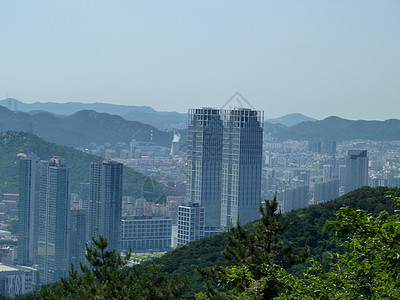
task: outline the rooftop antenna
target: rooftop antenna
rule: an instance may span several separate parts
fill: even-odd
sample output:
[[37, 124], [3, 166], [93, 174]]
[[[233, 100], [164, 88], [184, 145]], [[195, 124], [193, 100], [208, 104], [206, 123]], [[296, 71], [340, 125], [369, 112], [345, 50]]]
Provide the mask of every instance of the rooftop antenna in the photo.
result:
[[227, 105], [233, 100], [234, 100], [234, 98], [243, 109], [243, 106], [241, 100], [245, 102], [248, 106], [254, 110], [256, 110], [254, 106], [238, 91], [236, 91], [224, 104], [221, 108], [222, 109]]

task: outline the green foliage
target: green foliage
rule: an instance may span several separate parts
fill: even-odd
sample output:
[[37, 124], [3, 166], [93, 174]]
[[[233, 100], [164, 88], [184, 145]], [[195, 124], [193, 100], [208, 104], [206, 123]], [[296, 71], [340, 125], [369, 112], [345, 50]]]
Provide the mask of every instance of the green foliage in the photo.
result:
[[[350, 207], [344, 207], [335, 213], [336, 219], [331, 221], [327, 221], [324, 227], [334, 232], [340, 240], [340, 245], [343, 249], [343, 253], [333, 253], [330, 270], [325, 273], [320, 262], [311, 259], [311, 266], [302, 276], [295, 276], [272, 262], [262, 265], [264, 271], [261, 277], [257, 274], [251, 271], [252, 267], [247, 264], [236, 267], [220, 268], [216, 278], [227, 291], [221, 292], [214, 290], [213, 293], [199, 294], [199, 299], [205, 299], [205, 295], [211, 299], [331, 299], [400, 299], [400, 211], [396, 209], [392, 215], [386, 211], [382, 211], [376, 216], [363, 210], [355, 210]], [[392, 197], [394, 203], [400, 204], [400, 198]]]
[[[332, 213], [343, 207], [348, 206], [354, 209], [363, 209], [376, 216], [380, 211], [385, 210], [392, 214], [397, 206], [386, 195], [400, 196], [400, 189], [383, 187], [372, 188], [368, 187], [363, 187], [332, 201], [299, 209], [283, 214], [281, 220], [282, 224], [290, 220], [291, 224], [285, 231], [277, 235], [284, 245], [294, 253], [299, 253], [307, 244], [310, 251], [310, 256], [320, 263], [324, 273], [330, 269], [331, 253], [340, 253], [344, 251], [334, 233], [328, 230], [322, 231], [323, 226], [327, 220], [334, 220], [336, 216]], [[172, 274], [178, 274], [186, 270], [189, 279], [190, 285], [183, 298], [192, 299], [198, 293], [204, 290], [204, 278], [196, 271], [196, 267], [205, 268], [214, 266], [227, 267], [233, 264], [222, 255], [227, 239], [227, 233], [225, 232], [214, 236], [195, 241], [187, 245], [183, 245], [156, 260], [157, 263], [162, 265], [162, 271]], [[309, 262], [291, 265], [288, 259], [279, 259], [283, 268], [289, 273], [301, 277], [309, 268]], [[256, 232], [258, 220], [241, 226], [251, 232]]]
[[131, 253], [127, 253], [126, 257], [121, 257], [114, 249], [110, 251], [107, 250], [108, 242], [102, 235], [97, 239], [93, 239], [93, 246], [86, 246], [86, 256], [89, 266], [80, 264], [81, 274], [73, 267], [69, 273], [69, 277], [61, 279], [60, 285], [53, 290], [43, 286], [41, 290], [41, 295], [44, 300], [59, 299], [142, 299], [146, 300], [169, 299], [175, 299], [183, 293], [187, 286], [186, 278], [182, 278], [178, 276], [174, 276], [172, 280], [168, 280], [165, 274], [161, 273], [160, 266], [153, 264], [146, 268], [140, 267], [133, 272], [122, 272], [120, 271], [126, 264], [130, 257]]
[[13, 298], [13, 299], [18, 300], [42, 300], [42, 298], [39, 290], [34, 290], [22, 295], [18, 295]]
[[[221, 255], [226, 241], [226, 233], [221, 233], [215, 236], [208, 237], [192, 242], [186, 245], [182, 245], [160, 257], [154, 260], [158, 264], [162, 266], [161, 271], [168, 273], [170, 277], [183, 273], [183, 272], [187, 274], [190, 284], [183, 296], [186, 299], [193, 299], [194, 294], [202, 290], [204, 285], [204, 278], [196, 271], [197, 265], [204, 268], [216, 265], [219, 266], [227, 266], [232, 264]], [[130, 268], [133, 270], [138, 266]], [[143, 264], [148, 266], [149, 263]]]
[[[280, 266], [285, 260], [292, 264], [303, 262], [307, 258], [309, 251], [307, 245], [298, 255], [293, 255], [291, 249], [284, 248], [283, 242], [279, 239], [278, 235], [286, 230], [290, 224], [288, 221], [282, 223], [282, 214], [277, 211], [278, 205], [276, 197], [271, 201], [266, 201], [265, 208], [260, 206], [259, 210], [261, 217], [257, 223], [256, 232], [248, 231], [238, 224], [234, 227], [230, 228], [225, 249], [223, 252], [224, 256], [236, 265], [223, 268], [224, 267], [215, 266], [208, 269], [203, 269], [199, 268], [199, 272], [203, 275], [207, 277], [207, 297], [211, 299], [220, 299], [233, 298], [245, 292], [257, 282], [262, 279], [264, 284], [258, 287], [257, 293], [262, 295], [263, 299], [272, 299], [282, 292], [286, 291], [287, 287], [280, 281], [278, 276], [270, 276], [275, 272], [284, 271]], [[218, 282], [218, 288], [214, 287], [213, 282]]]
[[[79, 192], [80, 188], [80, 183], [88, 182], [89, 178], [89, 170], [91, 162], [98, 162], [103, 160], [103, 158], [85, 153], [69, 147], [47, 142], [33, 134], [29, 133], [8, 131], [0, 133], [0, 179], [0, 194], [5, 193], [18, 193], [19, 189], [19, 159], [16, 154], [23, 153], [28, 154], [33, 153], [38, 156], [43, 160], [47, 160], [54, 156], [59, 156], [65, 159], [67, 166], [71, 167], [72, 189], [73, 192]], [[142, 187], [147, 177], [129, 168], [124, 167], [123, 194], [138, 197], [142, 197]], [[165, 189], [165, 187], [155, 182], [155, 189]]]
[[[327, 221], [334, 220], [335, 216], [333, 212], [337, 211], [342, 207], [349, 206], [356, 210], [361, 209], [376, 216], [384, 209], [389, 213], [392, 214], [396, 208], [396, 204], [387, 197], [389, 195], [400, 196], [400, 189], [396, 188], [378, 187], [374, 188], [364, 187], [344, 195], [337, 199], [316, 205], [313, 205], [306, 208], [294, 210], [283, 215], [283, 218], [291, 221], [292, 225], [284, 232], [280, 236], [285, 245], [292, 247], [295, 252], [300, 250], [307, 244], [311, 252], [310, 256], [321, 263], [326, 272], [329, 268], [330, 258], [332, 252], [343, 252], [343, 249], [332, 231], [321, 231]], [[287, 264], [283, 265], [286, 270], [297, 275], [301, 274], [307, 270], [308, 264], [305, 263], [292, 266]]]

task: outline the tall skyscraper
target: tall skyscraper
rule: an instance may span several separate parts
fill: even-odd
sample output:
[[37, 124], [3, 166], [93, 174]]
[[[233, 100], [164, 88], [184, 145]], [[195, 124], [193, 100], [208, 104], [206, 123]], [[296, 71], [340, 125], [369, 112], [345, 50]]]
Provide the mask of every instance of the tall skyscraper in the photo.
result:
[[229, 227], [231, 223], [235, 224], [239, 218], [242, 224], [260, 217], [257, 210], [261, 202], [261, 179], [262, 157], [263, 123], [263, 112], [244, 108], [238, 108], [227, 110], [222, 109], [203, 108], [201, 109], [189, 109], [188, 142], [188, 168], [187, 201], [200, 204], [205, 207], [205, 228]]
[[222, 198], [221, 227], [228, 227], [232, 224], [236, 224], [238, 220], [243, 224], [259, 218], [258, 208], [261, 202], [261, 185], [263, 134], [263, 126], [264, 116], [262, 111], [239, 108], [241, 109], [227, 110], [223, 110], [225, 123], [224, 129], [223, 158], [222, 183]]
[[347, 193], [356, 189], [362, 186], [368, 185], [368, 163], [367, 150], [348, 150], [348, 154], [346, 158], [346, 177], [345, 192]]
[[107, 160], [101, 163], [93, 162], [90, 167], [89, 192], [89, 239], [92, 237], [96, 238], [100, 235], [105, 236], [109, 242], [109, 249], [116, 248], [119, 252], [121, 249], [120, 244], [121, 236], [122, 194], [123, 164], [113, 161]]
[[37, 207], [39, 202], [38, 195], [39, 190], [38, 186], [39, 178], [38, 166], [39, 158], [35, 156], [20, 157], [20, 168], [19, 172], [20, 180], [19, 190], [18, 213], [19, 220], [18, 227], [18, 264], [23, 265], [30, 266], [34, 263], [37, 253], [38, 223], [37, 225], [38, 217]]
[[39, 232], [38, 255], [39, 280], [41, 284], [52, 282], [68, 275], [68, 271], [70, 268], [70, 210], [71, 202], [70, 198], [71, 192], [71, 181], [70, 170], [61, 158], [56, 157], [46, 161], [40, 161], [40, 193], [39, 216]]
[[196, 203], [202, 205], [205, 209], [205, 226], [210, 227], [220, 227], [221, 221], [222, 166], [222, 157], [224, 126], [222, 118], [221, 120], [220, 110], [216, 109], [202, 108], [204, 109], [189, 109], [188, 139], [188, 156], [187, 161], [188, 167], [187, 196], [186, 198], [189, 203]]

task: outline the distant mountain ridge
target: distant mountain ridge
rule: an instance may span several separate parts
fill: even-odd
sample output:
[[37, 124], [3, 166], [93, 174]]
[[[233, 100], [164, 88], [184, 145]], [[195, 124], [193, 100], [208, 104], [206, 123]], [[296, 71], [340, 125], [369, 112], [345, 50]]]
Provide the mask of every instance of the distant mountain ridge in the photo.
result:
[[16, 111], [11, 111], [5, 107], [0, 106], [0, 131], [10, 130], [19, 131], [32, 132], [48, 141], [72, 147], [84, 146], [94, 142], [98, 144], [124, 142], [128, 143], [133, 139], [146, 142], [153, 141], [161, 146], [170, 147], [173, 136], [173, 132], [166, 132], [149, 125], [134, 121], [128, 121], [120, 116], [103, 113], [87, 110], [80, 111], [66, 117], [59, 117], [47, 112], [40, 112], [32, 115], [27, 113]]
[[274, 124], [266, 122], [264, 128], [265, 133], [269, 134], [273, 137], [284, 140], [288, 139], [299, 140], [333, 140], [340, 141], [356, 139], [383, 140], [400, 140], [400, 120], [396, 119], [391, 119], [384, 121], [348, 120], [335, 116], [331, 116], [323, 120], [311, 122], [312, 121], [303, 122], [289, 127], [279, 124]]
[[[6, 107], [11, 110], [25, 112], [32, 114], [43, 112], [47, 112], [61, 117], [70, 115], [82, 110], [93, 110], [100, 113], [107, 113], [121, 116], [127, 120], [132, 121], [136, 121], [163, 129], [170, 129], [174, 128], [179, 129], [187, 128], [187, 113], [182, 113], [161, 111], [157, 111], [148, 106], [133, 106], [94, 102], [95, 103], [69, 102], [65, 103], [45, 102], [25, 103], [13, 98], [8, 98], [0, 101], [0, 105]], [[265, 121], [275, 124], [279, 123], [286, 126], [291, 126], [306, 121], [313, 121], [317, 120], [299, 113], [293, 113], [276, 118], [267, 118]]]
[[99, 113], [108, 113], [114, 115], [118, 115], [129, 121], [135, 121], [154, 126], [158, 128], [166, 129], [171, 128], [187, 128], [187, 114], [172, 112], [157, 111], [148, 106], [136, 106], [120, 105], [105, 103], [101, 103], [97, 102], [93, 103], [69, 102], [65, 103], [43, 102], [25, 103], [13, 98], [8, 98], [0, 101], [0, 105], [8, 108], [13, 111], [30, 112], [48, 112], [60, 116], [68, 116], [82, 110], [93, 110]]
[[310, 121], [312, 122], [317, 121], [316, 119], [309, 117], [299, 113], [293, 113], [281, 117], [275, 118], [271, 118], [264, 120], [267, 122], [274, 124], [280, 124], [284, 125], [288, 127], [304, 122]]
[[[83, 140], [91, 139], [91, 141], [102, 143], [107, 142], [128, 141], [133, 138], [147, 142], [153, 129], [153, 141], [168, 148], [172, 139], [173, 132], [166, 133], [150, 126], [127, 120], [134, 115], [146, 124], [155, 123], [177, 128], [183, 126], [180, 132], [182, 136], [181, 141], [185, 142], [187, 135], [187, 114], [182, 114], [171, 112], [157, 112], [149, 106], [128, 106], [103, 103], [48, 103], [42, 103], [26, 104], [14, 99], [0, 100], [0, 130], [18, 130], [29, 131], [31, 123], [33, 127], [33, 132], [50, 141], [71, 146], [76, 146], [81, 144]], [[295, 113], [272, 119], [266, 119], [264, 126], [264, 132], [272, 137], [283, 140], [287, 139], [300, 140], [333, 140], [340, 141], [354, 139], [389, 140], [400, 140], [400, 119], [391, 119], [384, 121], [349, 120], [334, 116], [329, 117], [322, 120], [316, 120], [301, 114]], [[91, 110], [78, 111], [69, 116], [65, 115], [81, 107], [92, 107], [97, 111]], [[29, 110], [29, 114], [19, 111], [10, 111], [5, 107]], [[107, 111], [107, 113], [102, 113], [98, 111]], [[42, 111], [48, 108], [47, 112]]]

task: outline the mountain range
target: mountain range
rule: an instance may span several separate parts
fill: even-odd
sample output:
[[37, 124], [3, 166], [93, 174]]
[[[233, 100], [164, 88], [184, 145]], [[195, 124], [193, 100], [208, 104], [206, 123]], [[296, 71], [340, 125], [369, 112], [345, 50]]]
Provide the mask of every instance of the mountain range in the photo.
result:
[[266, 122], [264, 125], [264, 132], [272, 137], [284, 140], [288, 139], [299, 140], [334, 140], [339, 141], [356, 139], [383, 140], [400, 140], [400, 120], [396, 119], [391, 119], [384, 121], [349, 120], [340, 118], [336, 116], [332, 116], [322, 120], [302, 122], [298, 124], [289, 127], [279, 124], [274, 124]]
[[[122, 142], [129, 143], [132, 138], [141, 141], [150, 141], [150, 135], [153, 141], [162, 146], [169, 147], [173, 136], [173, 132], [160, 130], [148, 124], [160, 122], [166, 126], [173, 126], [178, 123], [186, 128], [179, 130], [182, 145], [187, 140], [187, 114], [164, 112], [158, 112], [149, 107], [143, 106], [139, 107], [118, 105], [102, 103], [40, 103], [26, 104], [14, 99], [0, 100], [0, 130], [21, 130], [35, 133], [49, 141], [75, 147], [85, 145], [91, 142], [95, 142], [99, 144]], [[290, 114], [279, 118], [269, 119], [264, 123], [264, 132], [271, 137], [281, 140], [291, 139], [296, 140], [334, 140], [339, 141], [355, 139], [386, 140], [400, 140], [400, 120], [394, 119], [383, 121], [349, 120], [334, 116], [329, 117], [322, 120], [316, 120], [301, 114]], [[127, 120], [123, 113], [132, 113], [133, 110], [141, 122]], [[20, 109], [29, 110], [34, 108], [38, 109], [23, 113]], [[90, 108], [94, 110], [83, 110], [75, 111], [80, 108]], [[18, 111], [7, 110], [7, 106]], [[182, 123], [183, 118], [186, 123]]]
[[304, 122], [312, 121], [310, 122], [313, 122], [317, 120], [299, 113], [293, 113], [281, 117], [275, 118], [269, 118], [265, 119], [265, 123], [266, 122], [274, 124], [280, 124], [288, 127]]
[[[169, 147], [173, 138], [173, 132], [166, 132], [149, 125], [134, 121], [129, 121], [119, 116], [87, 110], [79, 111], [71, 115], [64, 117], [59, 117], [53, 114], [46, 112], [39, 112], [31, 114], [18, 111], [12, 111], [0, 105], [0, 131], [9, 130], [31, 132], [43, 138], [48, 141], [73, 147], [85, 146], [92, 142], [94, 142], [98, 144], [124, 142], [128, 144], [133, 139], [145, 142], [152, 141], [162, 146]], [[185, 136], [185, 130], [181, 135]]]
[[13, 98], [8, 98], [0, 101], [0, 105], [8, 108], [13, 111], [30, 112], [36, 113], [41, 112], [47, 112], [59, 116], [68, 116], [83, 110], [92, 110], [101, 113], [107, 113], [113, 115], [118, 115], [129, 121], [135, 121], [150, 125], [162, 129], [181, 129], [187, 127], [187, 114], [185, 114], [174, 112], [159, 112], [148, 106], [134, 106], [120, 105], [105, 103], [91, 103], [71, 102], [63, 103], [45, 102], [25, 103]]
[[[6, 107], [11, 110], [25, 112], [32, 114], [40, 112], [48, 112], [61, 117], [71, 115], [82, 110], [93, 110], [99, 113], [108, 113], [112, 115], [118, 115], [129, 121], [136, 121], [154, 126], [161, 129], [180, 129], [187, 128], [187, 123], [188, 119], [187, 113], [157, 111], [148, 106], [130, 106], [96, 102], [92, 103], [71, 102], [63, 103], [45, 102], [25, 103], [13, 98], [8, 98], [0, 101], [0, 105]], [[307, 121], [316, 121], [314, 119], [299, 113], [294, 113], [276, 118], [267, 118], [266, 121], [275, 124], [279, 123], [286, 126], [290, 126]]]

